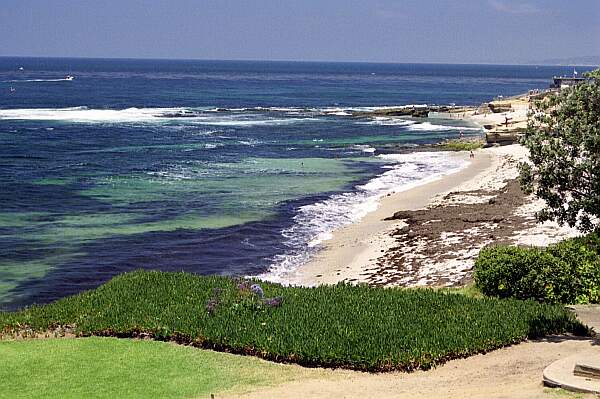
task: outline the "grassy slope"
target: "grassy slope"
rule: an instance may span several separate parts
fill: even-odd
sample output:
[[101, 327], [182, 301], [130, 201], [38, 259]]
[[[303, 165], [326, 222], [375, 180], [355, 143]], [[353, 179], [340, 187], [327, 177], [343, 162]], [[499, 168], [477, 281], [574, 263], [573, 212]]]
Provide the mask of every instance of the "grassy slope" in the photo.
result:
[[[204, 277], [183, 273], [137, 272], [119, 276], [95, 290], [42, 307], [34, 307], [20, 313], [0, 313], [0, 329], [23, 329], [24, 324], [39, 332], [60, 325], [72, 325], [80, 335], [101, 335], [134, 336], [142, 332], [160, 339], [175, 339], [199, 346], [257, 355], [268, 359], [292, 361], [305, 365], [344, 367], [365, 370], [378, 370], [428, 368], [449, 359], [489, 350], [542, 334], [581, 330], [581, 325], [561, 306], [543, 305], [529, 301], [482, 299], [424, 289], [418, 290], [385, 289], [343, 285], [312, 288], [285, 287], [263, 283], [266, 297], [282, 296], [284, 304], [274, 309], [263, 305], [252, 295], [240, 291], [233, 280], [217, 276]], [[217, 303], [214, 314], [207, 313], [207, 302], [212, 299]]]
[[294, 367], [265, 362], [255, 358], [238, 356], [176, 345], [163, 342], [94, 337], [78, 339], [48, 339], [0, 342], [0, 398], [139, 398], [175, 398], [208, 397], [210, 393], [218, 393], [232, 389], [241, 389], [256, 385], [265, 385], [286, 381], [294, 376]]

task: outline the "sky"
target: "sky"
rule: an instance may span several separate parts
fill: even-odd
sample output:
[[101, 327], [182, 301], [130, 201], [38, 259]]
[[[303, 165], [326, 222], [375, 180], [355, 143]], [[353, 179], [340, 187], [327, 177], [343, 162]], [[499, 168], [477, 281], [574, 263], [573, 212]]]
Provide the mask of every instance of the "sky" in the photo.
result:
[[45, 56], [68, 57], [223, 59], [327, 61], [479, 63], [523, 63], [548, 59], [582, 56], [600, 56], [600, 0], [359, 0], [131, 0], [2, 0], [0, 4], [0, 56]]

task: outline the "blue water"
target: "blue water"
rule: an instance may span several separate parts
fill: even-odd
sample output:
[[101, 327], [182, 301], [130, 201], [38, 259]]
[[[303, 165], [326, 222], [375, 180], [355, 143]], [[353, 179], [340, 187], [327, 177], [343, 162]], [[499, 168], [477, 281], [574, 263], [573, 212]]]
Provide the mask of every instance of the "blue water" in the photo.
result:
[[139, 268], [224, 274], [273, 276], [302, 265], [335, 228], [360, 218], [375, 207], [380, 195], [465, 166], [462, 162], [445, 153], [423, 152], [423, 146], [463, 134], [479, 135], [479, 129], [458, 122], [349, 116], [351, 110], [410, 104], [478, 104], [498, 95], [510, 95], [548, 86], [552, 75], [570, 73], [570, 68], [521, 66], [441, 65], [69, 59], [0, 58], [0, 307], [11, 309], [34, 303], [43, 303], [96, 286], [118, 273]]

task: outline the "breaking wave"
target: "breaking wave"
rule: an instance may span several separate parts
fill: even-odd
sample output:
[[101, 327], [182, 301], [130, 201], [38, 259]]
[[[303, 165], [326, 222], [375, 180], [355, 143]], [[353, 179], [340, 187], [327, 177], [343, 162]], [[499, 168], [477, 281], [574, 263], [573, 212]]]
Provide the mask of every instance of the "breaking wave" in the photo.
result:
[[407, 130], [416, 131], [446, 131], [451, 130], [472, 131], [476, 131], [481, 130], [480, 128], [472, 127], [456, 126], [436, 124], [433, 124], [429, 122], [421, 122], [423, 123], [413, 124], [407, 127]]
[[374, 117], [372, 121], [367, 121], [357, 122], [357, 124], [371, 125], [388, 126], [407, 126], [416, 124], [418, 122], [398, 117]]
[[56, 82], [71, 81], [74, 79], [66, 78], [57, 78], [55, 79], [29, 79], [11, 80], [3, 81], [6, 83], [17, 83], [26, 82], [24, 83], [31, 82]]
[[90, 109], [86, 107], [72, 107], [68, 108], [42, 108], [20, 109], [8, 109], [0, 110], [0, 120], [58, 121], [80, 123], [129, 123], [133, 122], [144, 123], [179, 121], [191, 124], [219, 126], [242, 126], [269, 125], [283, 125], [320, 120], [316, 118], [306, 117], [284, 118], [277, 118], [260, 115], [215, 115], [205, 110], [178, 107], [170, 108], [130, 108], [118, 110], [108, 109]]
[[388, 154], [378, 156], [383, 162], [382, 173], [365, 184], [354, 187], [356, 191], [335, 194], [323, 201], [300, 207], [293, 218], [294, 224], [281, 232], [288, 251], [274, 257], [268, 271], [259, 277], [267, 280], [284, 283], [288, 274], [308, 261], [322, 242], [331, 238], [334, 231], [346, 225], [357, 222], [369, 213], [377, 209], [381, 198], [390, 193], [401, 192], [438, 179], [442, 176], [456, 172], [467, 166], [468, 162], [444, 152], [419, 152], [408, 154]]

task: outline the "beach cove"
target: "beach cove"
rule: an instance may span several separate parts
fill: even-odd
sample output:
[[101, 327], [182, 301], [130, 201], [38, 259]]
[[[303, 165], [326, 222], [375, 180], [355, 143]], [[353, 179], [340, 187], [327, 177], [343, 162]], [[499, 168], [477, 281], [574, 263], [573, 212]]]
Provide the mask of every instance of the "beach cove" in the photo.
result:
[[447, 399], [600, 399], [600, 41], [600, 1], [570, 3], [535, 0], [323, 2], [129, 2], [6, 1], [0, 19], [3, 40], [0, 73], [0, 399], [82, 398], [233, 399], [248, 398]]
[[458, 172], [443, 175], [416, 187], [383, 197], [377, 210], [368, 214], [358, 222], [335, 231], [332, 238], [324, 243], [324, 248], [308, 263], [284, 276], [281, 281], [303, 285], [334, 284], [338, 282], [363, 283], [386, 286], [426, 286], [435, 287], [464, 286], [471, 281], [473, 263], [481, 248], [490, 244], [511, 244], [543, 246], [580, 234], [576, 229], [559, 226], [555, 223], [535, 224], [535, 214], [543, 204], [523, 194], [518, 186], [517, 163], [526, 160], [526, 150], [517, 144], [503, 147], [494, 147], [476, 150], [472, 159], [467, 151], [454, 154], [469, 164]]
[[[467, 155], [447, 152], [435, 145], [463, 134], [467, 139], [481, 136], [481, 127], [495, 118], [503, 122], [503, 114], [484, 115], [485, 121], [447, 115], [443, 118], [422, 118], [424, 109], [459, 111], [463, 105], [472, 110], [500, 93], [507, 97], [548, 85], [548, 76], [567, 72], [563, 67], [353, 64], [262, 62], [163, 61], [158, 72], [153, 61], [34, 59], [0, 59], [0, 87], [16, 89], [0, 99], [0, 155], [7, 163], [0, 168], [0, 183], [8, 189], [1, 192], [0, 233], [0, 309], [11, 310], [37, 303], [45, 303], [98, 286], [121, 273], [139, 269], [190, 272], [205, 275], [259, 276], [282, 282], [281, 275], [302, 268], [335, 231], [350, 225], [376, 209], [380, 200], [388, 203], [387, 193], [399, 192], [465, 167], [470, 161]], [[402, 209], [384, 206], [377, 212], [385, 218]], [[370, 226], [372, 232], [398, 225], [399, 221]], [[67, 68], [77, 78], [57, 81]], [[423, 203], [436, 191], [420, 195]], [[487, 156], [476, 153], [475, 164]], [[363, 254], [366, 262], [375, 255]], [[444, 183], [449, 191], [453, 183]]]

